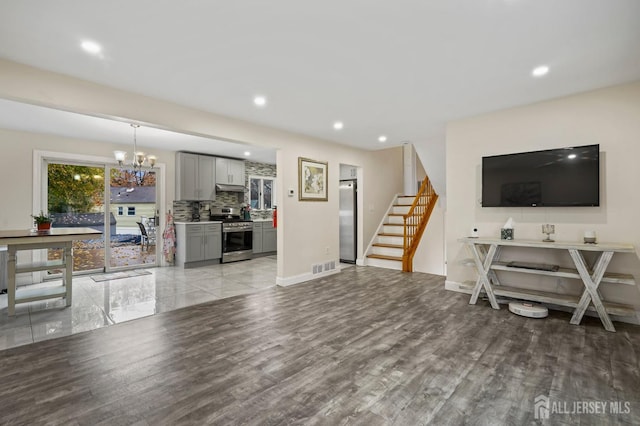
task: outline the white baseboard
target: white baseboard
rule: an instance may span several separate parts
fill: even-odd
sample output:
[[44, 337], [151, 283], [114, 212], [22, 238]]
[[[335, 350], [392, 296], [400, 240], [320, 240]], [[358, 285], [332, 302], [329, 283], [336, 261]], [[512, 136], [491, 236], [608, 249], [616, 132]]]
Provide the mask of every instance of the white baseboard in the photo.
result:
[[340, 268], [336, 268], [335, 270], [330, 270], [315, 274], [309, 273], [302, 274], [295, 276], [283, 278], [284, 277], [276, 277], [276, 285], [284, 287], [302, 283], [313, 280], [319, 278], [329, 276], [340, 272]]
[[363, 258], [357, 258], [356, 261], [356, 265], [361, 266], [366, 266], [365, 259]]
[[[637, 325], [640, 325], [640, 313], [636, 308], [636, 314], [633, 316], [625, 316], [609, 315], [612, 320], [615, 321]], [[449, 280], [445, 280], [445, 289], [451, 291], [467, 294], [471, 294], [471, 291], [466, 288], [461, 288], [459, 282]], [[569, 307], [561, 306], [550, 304], [543, 304], [551, 309], [560, 311], [569, 312], [569, 313], [573, 312], [573, 309]], [[597, 312], [587, 311], [585, 315], [598, 318]]]

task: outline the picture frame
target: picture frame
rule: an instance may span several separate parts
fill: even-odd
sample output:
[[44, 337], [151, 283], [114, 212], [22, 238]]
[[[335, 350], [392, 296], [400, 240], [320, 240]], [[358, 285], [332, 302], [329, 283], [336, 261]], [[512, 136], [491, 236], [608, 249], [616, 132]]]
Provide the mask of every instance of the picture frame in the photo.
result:
[[328, 201], [328, 163], [309, 159], [307, 158], [299, 157], [298, 162], [299, 188], [298, 186], [299, 201]]

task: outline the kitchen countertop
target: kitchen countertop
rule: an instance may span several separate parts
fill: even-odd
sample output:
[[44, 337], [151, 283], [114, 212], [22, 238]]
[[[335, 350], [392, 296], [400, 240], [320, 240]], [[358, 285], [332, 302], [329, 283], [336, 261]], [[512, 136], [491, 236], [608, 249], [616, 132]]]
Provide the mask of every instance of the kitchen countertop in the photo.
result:
[[261, 219], [254, 219], [251, 221], [256, 222], [266, 222], [268, 221], [270, 222], [274, 219], [270, 218], [263, 218]]

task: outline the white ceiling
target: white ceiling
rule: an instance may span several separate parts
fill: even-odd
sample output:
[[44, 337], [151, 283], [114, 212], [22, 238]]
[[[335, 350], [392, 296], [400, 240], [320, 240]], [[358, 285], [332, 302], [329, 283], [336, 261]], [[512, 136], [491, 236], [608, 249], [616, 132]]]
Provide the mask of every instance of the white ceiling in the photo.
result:
[[[640, 1], [634, 0], [326, 0], [313, 2], [296, 0], [181, 1], [159, 0], [56, 0], [17, 0], [0, 2], [0, 57], [212, 112], [366, 149], [398, 145], [406, 141], [424, 146], [443, 156], [444, 130], [448, 121], [606, 86], [640, 79]], [[78, 45], [87, 38], [103, 45], [101, 57], [87, 55]], [[548, 64], [550, 72], [545, 78], [533, 79], [529, 72], [539, 64]], [[268, 97], [268, 106], [259, 110], [251, 100], [258, 93]], [[346, 125], [339, 133], [331, 127], [336, 119]], [[383, 145], [376, 140], [381, 133], [389, 137]]]

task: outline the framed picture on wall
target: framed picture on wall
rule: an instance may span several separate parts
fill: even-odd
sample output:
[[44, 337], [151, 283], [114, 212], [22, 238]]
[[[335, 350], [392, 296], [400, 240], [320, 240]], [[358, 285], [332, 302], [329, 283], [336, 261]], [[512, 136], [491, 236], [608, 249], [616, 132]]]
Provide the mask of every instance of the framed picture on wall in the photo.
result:
[[327, 162], [321, 162], [305, 158], [299, 157], [299, 201], [328, 201], [327, 187], [328, 175], [328, 166]]

